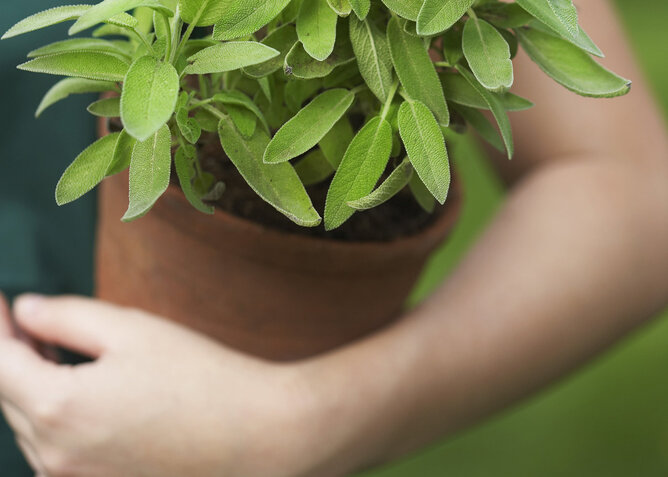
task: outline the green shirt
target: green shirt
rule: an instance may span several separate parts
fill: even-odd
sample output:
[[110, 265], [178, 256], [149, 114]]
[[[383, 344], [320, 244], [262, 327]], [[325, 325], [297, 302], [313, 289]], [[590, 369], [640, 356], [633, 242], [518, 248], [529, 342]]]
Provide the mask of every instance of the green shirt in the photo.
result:
[[[25, 55], [34, 48], [66, 38], [66, 24], [0, 42], [0, 288], [10, 297], [25, 292], [89, 294], [91, 289], [95, 202], [92, 194], [72, 205], [58, 209], [54, 199], [54, 189], [60, 175], [77, 154], [95, 140], [95, 124], [84, 108], [96, 98], [89, 96], [71, 97], [51, 107], [37, 120], [33, 115], [44, 93], [61, 78], [18, 71], [15, 66], [25, 61]], [[4, 423], [0, 422], [0, 475], [7, 477], [34, 476], [15, 447], [13, 435]], [[0, 18], [0, 32], [4, 32], [17, 21], [33, 13], [66, 3], [56, 0], [23, 0], [3, 2]]]

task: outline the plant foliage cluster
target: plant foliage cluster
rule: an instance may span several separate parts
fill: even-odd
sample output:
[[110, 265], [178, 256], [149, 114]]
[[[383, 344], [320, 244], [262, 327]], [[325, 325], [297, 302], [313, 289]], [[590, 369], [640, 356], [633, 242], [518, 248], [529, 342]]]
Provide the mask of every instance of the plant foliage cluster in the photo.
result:
[[[36, 114], [73, 93], [112, 92], [87, 108], [95, 116], [120, 119], [123, 129], [98, 140], [78, 156], [60, 180], [55, 196], [60, 205], [81, 197], [107, 177], [129, 168], [129, 207], [123, 219], [129, 221], [145, 215], [167, 188], [174, 168], [186, 197], [200, 212], [213, 213], [212, 202], [225, 188], [200, 166], [197, 146], [204, 132], [217, 134], [225, 154], [257, 194], [300, 226], [318, 226], [323, 218], [314, 207], [305, 186], [332, 179], [323, 216], [326, 229], [336, 229], [358, 211], [376, 207], [407, 187], [427, 211], [446, 200], [450, 184], [450, 169], [445, 137], [471, 126], [487, 141], [512, 157], [514, 146], [507, 112], [528, 109], [533, 103], [509, 92], [514, 80], [512, 60], [520, 47], [554, 80], [581, 96], [612, 97], [628, 93], [631, 83], [602, 67], [591, 57], [603, 54], [578, 24], [578, 13], [571, 0], [378, 0], [104, 0], [100, 4], [64, 6], [40, 12], [14, 25], [2, 38], [7, 38], [66, 21], [75, 21], [68, 32], [72, 35], [94, 28], [90, 37], [77, 36], [31, 51], [21, 70], [66, 76], [47, 92]], [[499, 129], [482, 113], [489, 109]]]

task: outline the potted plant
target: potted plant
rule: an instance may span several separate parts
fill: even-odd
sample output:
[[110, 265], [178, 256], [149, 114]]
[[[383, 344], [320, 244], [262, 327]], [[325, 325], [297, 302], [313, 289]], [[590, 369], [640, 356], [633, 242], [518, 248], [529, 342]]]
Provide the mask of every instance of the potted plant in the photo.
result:
[[[271, 359], [298, 359], [345, 344], [383, 326], [400, 314], [405, 300], [430, 253], [445, 239], [456, 219], [461, 195], [451, 179], [446, 141], [470, 127], [493, 146], [513, 156], [513, 143], [508, 112], [531, 108], [532, 102], [511, 93], [514, 57], [520, 45], [548, 76], [576, 93], [597, 98], [627, 94], [631, 83], [604, 68], [591, 58], [603, 54], [580, 27], [572, 0], [352, 0], [105, 0], [95, 5], [63, 6], [44, 11], [17, 23], [2, 38], [7, 38], [66, 21], [74, 21], [70, 35], [93, 29], [90, 37], [77, 36], [33, 50], [20, 69], [65, 76], [45, 95], [36, 114], [74, 93], [105, 93], [87, 109], [101, 120], [101, 138], [77, 157], [56, 186], [56, 201], [66, 205], [104, 182], [101, 190], [97, 278], [98, 296], [121, 304], [141, 307], [188, 325], [240, 349]], [[499, 131], [483, 112], [489, 110]]]

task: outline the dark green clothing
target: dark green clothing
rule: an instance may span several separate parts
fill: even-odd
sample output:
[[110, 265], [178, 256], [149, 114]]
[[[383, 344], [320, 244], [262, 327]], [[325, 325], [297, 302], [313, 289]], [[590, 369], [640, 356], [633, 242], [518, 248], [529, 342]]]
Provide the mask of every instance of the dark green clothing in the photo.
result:
[[[11, 297], [25, 291], [86, 294], [91, 290], [92, 253], [95, 205], [93, 196], [59, 209], [54, 201], [54, 188], [61, 173], [76, 156], [95, 139], [95, 124], [84, 108], [95, 98], [88, 96], [71, 97], [47, 110], [38, 120], [33, 117], [42, 95], [61, 78], [18, 71], [15, 66], [25, 61], [26, 52], [50, 42], [66, 38], [66, 24], [0, 42], [0, 288]], [[0, 423], [0, 477], [20, 477], [33, 475], [23, 460], [14, 443], [13, 435], [4, 423]], [[22, 0], [3, 3], [0, 18], [0, 31], [4, 32], [18, 20], [35, 12], [68, 3], [57, 0]]]

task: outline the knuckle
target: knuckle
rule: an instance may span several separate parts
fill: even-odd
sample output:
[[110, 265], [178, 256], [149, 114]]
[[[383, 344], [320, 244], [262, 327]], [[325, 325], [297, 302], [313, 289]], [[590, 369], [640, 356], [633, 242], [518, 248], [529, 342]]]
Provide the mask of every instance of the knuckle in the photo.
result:
[[74, 458], [73, 460], [70, 455], [59, 451], [52, 450], [45, 453], [42, 457], [42, 462], [48, 476], [51, 477], [73, 477], [76, 475]]
[[68, 405], [68, 399], [62, 394], [58, 394], [56, 393], [42, 399], [34, 405], [32, 414], [37, 425], [39, 427], [48, 429], [60, 426], [63, 421]]

